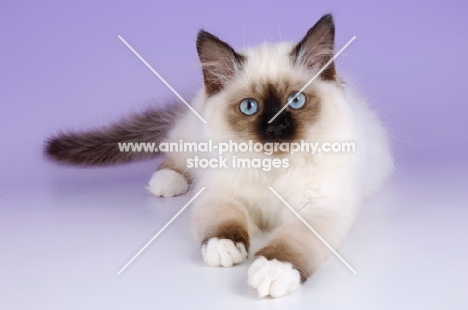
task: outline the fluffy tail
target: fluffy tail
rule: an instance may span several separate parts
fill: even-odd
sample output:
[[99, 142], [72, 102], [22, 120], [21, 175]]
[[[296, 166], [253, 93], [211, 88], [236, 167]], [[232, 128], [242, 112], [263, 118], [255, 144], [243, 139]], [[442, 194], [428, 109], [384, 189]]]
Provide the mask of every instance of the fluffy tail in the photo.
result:
[[140, 151], [142, 152], [121, 151], [119, 147], [119, 143], [155, 143], [156, 145], [164, 140], [170, 131], [175, 125], [177, 119], [183, 111], [179, 105], [174, 105], [164, 109], [149, 109], [142, 113], [138, 114], [134, 114], [101, 130], [95, 130], [83, 132], [62, 132], [48, 139], [45, 143], [44, 153], [48, 158], [61, 163], [74, 165], [87, 166], [100, 166], [123, 163], [152, 158], [158, 156], [160, 152]]

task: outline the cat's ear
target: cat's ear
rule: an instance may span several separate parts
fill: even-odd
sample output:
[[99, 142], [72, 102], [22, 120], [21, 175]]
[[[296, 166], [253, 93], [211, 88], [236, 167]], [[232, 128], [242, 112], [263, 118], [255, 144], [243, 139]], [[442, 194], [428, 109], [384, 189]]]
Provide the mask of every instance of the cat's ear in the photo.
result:
[[203, 30], [200, 30], [197, 37], [197, 49], [203, 70], [204, 82], [207, 94], [211, 95], [216, 93], [223, 89], [226, 84], [233, 78], [237, 71], [241, 70], [244, 60], [244, 56], [236, 53], [232, 47], [215, 36]]
[[[334, 44], [335, 30], [333, 18], [331, 14], [328, 14], [321, 17], [317, 23], [309, 30], [305, 36], [293, 49], [291, 55], [295, 63], [300, 63], [310, 69], [320, 70], [334, 55]], [[320, 77], [324, 80], [335, 80], [336, 74], [334, 62], [333, 62], [322, 72]]]

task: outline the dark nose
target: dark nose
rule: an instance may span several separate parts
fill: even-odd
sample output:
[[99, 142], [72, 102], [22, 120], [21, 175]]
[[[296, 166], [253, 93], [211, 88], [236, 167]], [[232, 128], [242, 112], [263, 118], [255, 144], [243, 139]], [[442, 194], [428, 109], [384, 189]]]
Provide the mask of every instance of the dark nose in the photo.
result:
[[281, 137], [290, 126], [291, 125], [290, 118], [288, 114], [288, 112], [283, 112], [275, 118], [271, 123], [267, 123], [276, 115], [272, 113], [272, 115], [265, 118], [266, 122], [264, 128], [266, 133], [271, 136], [277, 138]]

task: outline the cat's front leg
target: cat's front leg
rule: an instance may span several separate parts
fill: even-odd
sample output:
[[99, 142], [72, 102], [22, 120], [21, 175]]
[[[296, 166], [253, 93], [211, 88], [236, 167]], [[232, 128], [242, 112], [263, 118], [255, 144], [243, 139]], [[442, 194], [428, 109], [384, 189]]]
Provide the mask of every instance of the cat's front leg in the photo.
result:
[[201, 251], [204, 260], [207, 265], [214, 267], [230, 267], [234, 265], [242, 263], [247, 257], [250, 243], [249, 238], [247, 215], [244, 207], [240, 204], [232, 201], [220, 200], [214, 200], [210, 201], [205, 201], [196, 206], [194, 211], [195, 223], [195, 228], [202, 245]]
[[[256, 289], [259, 296], [262, 297], [270, 296], [275, 297], [281, 297], [289, 293], [296, 291], [319, 267], [322, 263], [333, 254], [319, 239], [312, 231], [310, 231], [299, 219], [295, 218], [278, 227], [273, 233], [271, 238], [267, 245], [256, 253], [253, 261], [248, 271], [248, 282], [250, 286]], [[330, 214], [331, 215], [318, 215], [314, 217], [306, 218], [306, 220], [332, 247], [336, 248], [341, 242], [348, 229], [348, 224]]]
[[299, 246], [292, 245], [289, 240], [277, 239], [272, 239], [268, 245], [260, 250], [255, 254], [254, 259], [248, 270], [248, 284], [256, 290], [259, 297], [265, 297], [269, 296], [277, 298], [293, 292], [299, 289], [300, 285], [305, 282], [310, 275], [311, 271], [308, 264], [306, 255], [302, 252]]
[[163, 197], [167, 198], [177, 196], [183, 194], [187, 192], [189, 188], [189, 181], [188, 172], [185, 168], [180, 165], [175, 164], [175, 162], [183, 162], [181, 161], [176, 161], [169, 157], [166, 157], [159, 167], [154, 173], [151, 178], [147, 187], [150, 193], [158, 197]]

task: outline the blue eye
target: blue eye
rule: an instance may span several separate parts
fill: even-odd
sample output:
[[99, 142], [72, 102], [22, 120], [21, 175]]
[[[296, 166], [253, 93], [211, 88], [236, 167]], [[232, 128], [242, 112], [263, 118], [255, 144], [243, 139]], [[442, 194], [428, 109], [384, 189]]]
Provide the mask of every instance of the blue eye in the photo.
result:
[[243, 100], [242, 100], [239, 107], [241, 112], [244, 114], [249, 116], [254, 114], [258, 112], [259, 108], [258, 103], [253, 99], [248, 98]]
[[288, 106], [292, 109], [299, 109], [303, 107], [305, 105], [306, 101], [306, 96], [302, 93], [294, 92], [290, 94], [287, 100], [287, 103], [291, 102]]

